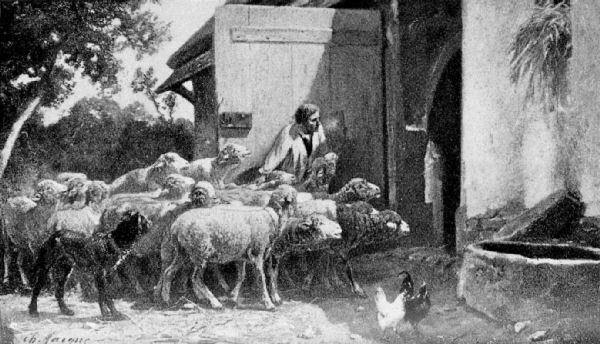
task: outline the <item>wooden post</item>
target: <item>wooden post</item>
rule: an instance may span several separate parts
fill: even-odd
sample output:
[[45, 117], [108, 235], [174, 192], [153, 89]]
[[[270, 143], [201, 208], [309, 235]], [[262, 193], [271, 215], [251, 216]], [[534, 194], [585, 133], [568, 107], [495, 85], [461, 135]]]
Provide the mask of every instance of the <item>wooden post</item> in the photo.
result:
[[391, 209], [398, 210], [398, 157], [402, 150], [400, 136], [404, 127], [403, 105], [402, 98], [399, 62], [400, 38], [400, 30], [398, 20], [398, 0], [390, 0], [389, 4], [385, 5], [381, 8], [382, 14], [382, 29], [384, 32], [383, 59], [384, 71], [384, 123], [386, 174], [385, 174], [388, 203]]

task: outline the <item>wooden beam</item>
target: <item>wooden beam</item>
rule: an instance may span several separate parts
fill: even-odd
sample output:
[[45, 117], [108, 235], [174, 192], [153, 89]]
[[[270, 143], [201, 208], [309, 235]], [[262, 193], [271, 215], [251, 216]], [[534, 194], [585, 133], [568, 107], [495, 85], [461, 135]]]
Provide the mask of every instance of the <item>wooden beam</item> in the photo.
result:
[[196, 99], [195, 98], [193, 91], [192, 91], [188, 89], [182, 84], [178, 84], [172, 88], [172, 91], [178, 94], [188, 101], [192, 104], [195, 104]]
[[231, 28], [231, 37], [233, 42], [256, 42], [305, 43], [322, 44], [331, 43], [335, 45], [349, 45], [374, 46], [379, 44], [380, 32], [356, 30], [335, 30], [323, 28], [319, 29], [311, 28], [292, 28], [262, 27], [244, 26]]
[[402, 81], [400, 77], [400, 28], [397, 19], [397, 0], [391, 0], [389, 6], [382, 7], [382, 29], [385, 33], [384, 47], [383, 52], [384, 76], [384, 94], [385, 108], [384, 112], [386, 143], [386, 178], [388, 194], [388, 203], [391, 209], [398, 210], [399, 203], [398, 194], [398, 170], [403, 161], [401, 157], [404, 151], [404, 110], [402, 98]]
[[176, 86], [190, 79], [194, 75], [209, 67], [214, 65], [214, 55], [212, 49], [211, 49], [193, 59], [182, 66], [178, 68], [156, 89], [155, 93], [161, 93], [171, 89]]

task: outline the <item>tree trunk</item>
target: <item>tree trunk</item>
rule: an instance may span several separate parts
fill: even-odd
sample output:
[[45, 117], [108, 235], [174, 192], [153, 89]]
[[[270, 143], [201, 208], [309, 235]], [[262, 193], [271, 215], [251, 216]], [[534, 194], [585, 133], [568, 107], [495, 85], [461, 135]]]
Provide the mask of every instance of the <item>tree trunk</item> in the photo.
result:
[[41, 100], [41, 96], [38, 96], [32, 100], [24, 111], [20, 115], [13, 125], [11, 129], [10, 133], [2, 150], [0, 153], [0, 180], [3, 176], [6, 168], [14, 146], [24, 124], [38, 108]]

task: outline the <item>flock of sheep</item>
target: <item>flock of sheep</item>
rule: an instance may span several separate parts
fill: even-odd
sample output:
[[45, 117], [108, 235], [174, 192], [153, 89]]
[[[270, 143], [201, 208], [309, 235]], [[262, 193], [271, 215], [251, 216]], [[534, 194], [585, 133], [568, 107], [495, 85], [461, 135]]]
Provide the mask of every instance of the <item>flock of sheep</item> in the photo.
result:
[[[37, 316], [37, 298], [49, 274], [56, 286], [55, 295], [62, 314], [74, 314], [63, 301], [65, 285], [71, 276], [83, 283], [87, 276], [93, 276], [103, 318], [119, 319], [121, 315], [114, 307], [109, 289], [115, 276], [127, 281], [140, 294], [153, 293], [155, 302], [170, 304], [172, 286], [185, 289], [189, 280], [196, 295], [209, 301], [212, 308], [223, 307], [205, 283], [205, 270], [212, 270], [221, 288], [230, 293], [231, 300], [236, 303], [245, 277], [247, 262], [252, 265], [265, 308], [272, 309], [282, 301], [277, 287], [279, 278], [291, 280], [290, 273], [302, 261], [309, 261], [314, 268], [304, 276], [304, 287], [309, 287], [316, 273], [320, 273], [324, 286], [343, 283], [336, 270], [336, 261], [342, 260], [353, 292], [365, 297], [364, 292], [353, 276], [350, 259], [361, 247], [400, 239], [409, 233], [408, 226], [397, 213], [391, 210], [376, 210], [367, 201], [380, 196], [380, 189], [360, 177], [348, 181], [337, 193], [327, 193], [329, 183], [335, 174], [337, 157], [334, 152], [315, 159], [306, 182], [297, 184], [292, 175], [277, 171], [253, 184], [241, 185], [225, 185], [226, 178], [250, 153], [245, 147], [229, 143], [214, 157], [189, 162], [174, 153], [162, 154], [152, 166], [131, 171], [109, 184], [90, 180], [81, 173], [62, 173], [54, 180], [43, 180], [38, 183], [33, 197], [22, 196], [9, 198], [2, 208], [2, 239], [4, 255], [4, 270], [3, 283], [9, 283], [12, 253], [17, 252], [17, 265], [22, 285], [33, 289], [29, 311], [32, 316]], [[236, 263], [235, 285], [231, 288], [222, 274], [222, 266], [228, 263]], [[155, 264], [149, 276], [140, 276], [140, 262]], [[151, 279], [152, 290], [147, 290], [140, 281], [142, 277]], [[27, 255], [33, 256], [34, 266], [25, 265]]]

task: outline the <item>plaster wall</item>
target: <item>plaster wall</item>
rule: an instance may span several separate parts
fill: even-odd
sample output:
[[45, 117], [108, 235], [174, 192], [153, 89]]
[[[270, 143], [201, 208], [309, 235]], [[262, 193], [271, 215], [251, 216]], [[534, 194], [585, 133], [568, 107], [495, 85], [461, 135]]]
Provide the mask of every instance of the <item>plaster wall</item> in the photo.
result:
[[559, 187], [555, 169], [556, 151], [554, 141], [554, 127], [552, 118], [539, 109], [524, 109], [522, 101], [522, 91], [510, 83], [509, 76], [510, 67], [509, 46], [520, 25], [530, 16], [535, 1], [509, 0], [500, 2], [493, 0], [464, 0], [463, 5], [463, 138], [462, 147], [464, 172], [462, 206], [466, 208], [466, 217], [484, 213], [488, 210], [503, 207], [510, 201], [520, 200], [530, 207]]

